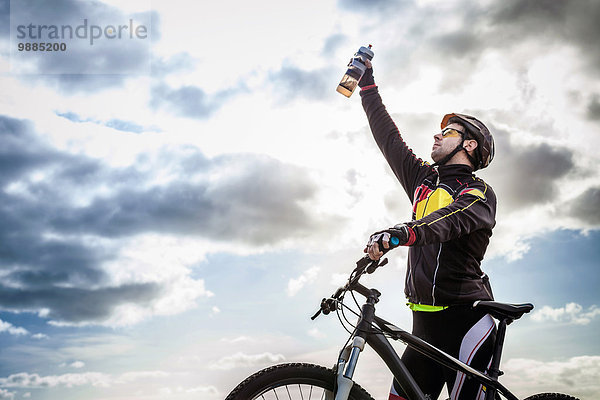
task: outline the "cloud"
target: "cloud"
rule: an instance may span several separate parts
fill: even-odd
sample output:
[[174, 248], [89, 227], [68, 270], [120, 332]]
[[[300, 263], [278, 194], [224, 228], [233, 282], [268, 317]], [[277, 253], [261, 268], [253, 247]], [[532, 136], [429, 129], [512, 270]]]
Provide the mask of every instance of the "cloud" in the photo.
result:
[[317, 328], [311, 328], [307, 333], [309, 336], [317, 339], [321, 339], [327, 337], [327, 335], [322, 332]]
[[14, 399], [16, 395], [16, 392], [11, 392], [5, 389], [0, 389], [0, 399]]
[[594, 319], [600, 315], [600, 309], [595, 305], [590, 306], [585, 312], [583, 307], [576, 303], [572, 302], [567, 304], [563, 307], [555, 308], [548, 306], [544, 306], [538, 310], [534, 311], [532, 315], [532, 320], [539, 322], [549, 321], [556, 322], [579, 325], [587, 325]]
[[[5, 26], [14, 26], [11, 36], [17, 40], [39, 41], [45, 39], [56, 43], [55, 38], [50, 37], [52, 26], [59, 27], [55, 33], [67, 47], [67, 51], [12, 53], [12, 62], [15, 73], [22, 73], [21, 80], [29, 82], [39, 82], [68, 93], [84, 92], [88, 93], [121, 86], [128, 78], [150, 73], [151, 59], [151, 42], [160, 40], [160, 18], [156, 12], [149, 11], [126, 14], [117, 8], [102, 2], [89, 2], [73, 0], [58, 0], [53, 2], [51, 7], [40, 7], [35, 0], [25, 0], [14, 3], [10, 13], [10, 23]], [[142, 26], [146, 31], [132, 39], [129, 34], [129, 20], [135, 21], [135, 27]], [[115, 36], [109, 39], [104, 36], [111, 25], [115, 28]], [[93, 34], [103, 31], [97, 40], [92, 39], [92, 25], [98, 31]], [[20, 24], [24, 27], [19, 32], [17, 28]], [[119, 31], [122, 38], [116, 36]], [[8, 21], [8, 11], [5, 16]], [[72, 28], [65, 30], [64, 26]]]
[[[574, 152], [568, 148], [556, 145], [552, 146], [546, 143], [518, 145], [516, 139], [501, 129], [496, 129], [494, 133], [495, 143], [497, 148], [494, 163], [486, 172], [490, 177], [488, 181], [499, 195], [499, 203], [511, 210], [517, 210], [536, 205], [545, 204], [554, 201], [559, 193], [559, 182], [566, 177], [576, 169]], [[495, 165], [510, 165], [510, 168], [496, 169]], [[526, 177], [523, 175], [526, 170]]]
[[156, 57], [152, 59], [152, 73], [153, 77], [161, 78], [174, 73], [193, 70], [196, 64], [193, 57], [187, 52], [178, 53], [168, 58], [164, 58]]
[[315, 266], [309, 269], [304, 273], [297, 278], [293, 278], [289, 280], [287, 290], [288, 296], [292, 297], [296, 295], [306, 284], [312, 283], [316, 279], [320, 272], [320, 268]]
[[104, 126], [125, 132], [138, 133], [142, 133], [148, 131], [156, 131], [160, 128], [154, 127], [146, 127], [132, 121], [128, 121], [114, 118], [104, 121], [92, 118], [84, 118], [77, 114], [72, 112], [54, 112], [58, 116], [67, 119], [73, 122], [80, 123], [90, 122], [95, 124]]
[[600, 4], [592, 0], [569, 0], [556, 2], [551, 0], [519, 0], [517, 1], [495, 3], [495, 7], [489, 12], [490, 19], [489, 23], [495, 28], [490, 33], [490, 37], [502, 31], [504, 35], [498, 36], [497, 44], [509, 45], [515, 39], [523, 41], [529, 38], [543, 36], [545, 45], [553, 41], [572, 44], [579, 47], [581, 56], [588, 59], [597, 71], [600, 72], [600, 51], [591, 38], [600, 36], [600, 28], [597, 23], [600, 12]]
[[570, 215], [582, 221], [582, 222], [596, 226], [600, 225], [600, 210], [598, 206], [600, 203], [600, 187], [596, 186], [588, 189], [579, 196], [563, 205], [563, 209]]
[[[135, 259], [123, 259], [123, 248], [129, 241], [141, 243], [140, 235], [186, 236], [258, 246], [275, 244], [290, 238], [307, 236], [327, 225], [329, 219], [310, 214], [306, 205], [317, 193], [317, 187], [303, 170], [268, 157], [249, 154], [225, 155], [208, 160], [196, 147], [163, 150], [154, 156], [148, 155], [141, 168], [136, 165], [112, 168], [97, 160], [56, 150], [42, 140], [28, 122], [0, 116], [0, 240], [0, 269], [4, 274], [0, 289], [0, 308], [14, 312], [46, 310], [43, 316], [58, 325], [95, 323], [125, 325], [138, 322], [145, 317], [183, 311], [194, 306], [196, 299], [211, 296], [202, 279], [191, 279], [189, 270], [180, 273], [173, 265], [171, 277], [160, 275], [148, 280], [148, 274], [132, 274], [128, 279], [115, 281], [115, 275], [107, 272], [107, 265], [121, 264], [120, 271], [135, 271], [144, 263], [134, 254]], [[177, 177], [159, 184], [153, 183], [152, 167], [144, 164], [156, 162], [167, 176]]]
[[108, 374], [93, 372], [82, 373], [44, 376], [34, 373], [32, 374], [24, 372], [10, 375], [6, 378], [0, 378], [0, 387], [9, 388], [40, 388], [63, 387], [70, 388], [80, 386], [109, 387], [111, 379]]
[[362, 12], [370, 12], [368, 13], [377, 12], [383, 13], [387, 12], [391, 9], [396, 9], [401, 8], [411, 3], [410, 1], [402, 0], [374, 0], [367, 3], [359, 0], [338, 0], [338, 4], [340, 8], [345, 9], [349, 11]]
[[0, 320], [0, 333], [5, 332], [6, 332], [11, 335], [19, 336], [24, 335], [28, 335], [29, 333], [27, 330], [21, 327], [16, 327], [12, 324], [8, 322]]
[[239, 352], [233, 355], [224, 357], [213, 363], [210, 367], [211, 369], [224, 370], [229, 370], [241, 367], [252, 367], [277, 363], [285, 361], [285, 357], [281, 354], [273, 354], [268, 352], [250, 355]]
[[510, 388], [517, 388], [523, 396], [538, 392], [560, 392], [583, 398], [591, 399], [600, 397], [600, 356], [580, 356], [561, 361], [543, 361], [520, 358], [510, 359], [503, 363], [503, 369], [505, 373], [503, 380], [505, 385]]
[[350, 39], [345, 35], [340, 33], [336, 33], [327, 37], [323, 46], [322, 52], [323, 56], [330, 57], [345, 43]]
[[156, 109], [164, 108], [176, 115], [189, 118], [200, 119], [206, 119], [213, 115], [224, 103], [228, 99], [244, 90], [242, 86], [223, 90], [211, 95], [207, 94], [203, 89], [195, 86], [184, 86], [174, 89], [164, 84], [159, 84], [152, 89], [152, 99], [150, 105]]
[[590, 100], [587, 107], [587, 115], [588, 119], [595, 121], [600, 121], [600, 96], [598, 95], [594, 95]]
[[169, 372], [159, 371], [131, 371], [116, 375], [97, 372], [70, 373], [59, 375], [52, 375], [42, 376], [36, 373], [30, 373], [24, 372], [10, 375], [5, 378], [0, 378], [0, 388], [6, 388], [33, 389], [63, 387], [70, 388], [83, 386], [102, 387], [104, 388], [146, 379], [150, 379], [165, 378], [170, 376]]
[[76, 361], [72, 363], [71, 362], [70, 367], [75, 368], [83, 368], [85, 365], [85, 363], [81, 361]]
[[279, 103], [286, 103], [295, 99], [300, 98], [316, 101], [324, 101], [333, 97], [335, 92], [331, 87], [335, 88], [335, 79], [342, 79], [342, 75], [337, 76], [336, 74], [341, 74], [339, 70], [335, 71], [330, 68], [326, 68], [311, 70], [305, 70], [285, 62], [280, 70], [271, 72], [268, 77], [268, 82], [271, 86]]

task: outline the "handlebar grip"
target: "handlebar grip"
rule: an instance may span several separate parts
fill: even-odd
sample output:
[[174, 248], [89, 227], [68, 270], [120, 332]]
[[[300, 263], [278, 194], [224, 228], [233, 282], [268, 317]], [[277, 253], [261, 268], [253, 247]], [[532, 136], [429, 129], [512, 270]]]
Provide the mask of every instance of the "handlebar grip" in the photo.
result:
[[381, 250], [384, 254], [388, 251], [399, 246], [400, 244], [400, 240], [399, 238], [395, 236], [391, 236], [388, 242], [389, 244], [389, 248], [385, 249], [383, 245], [383, 241], [381, 238], [378, 242], [380, 252]]

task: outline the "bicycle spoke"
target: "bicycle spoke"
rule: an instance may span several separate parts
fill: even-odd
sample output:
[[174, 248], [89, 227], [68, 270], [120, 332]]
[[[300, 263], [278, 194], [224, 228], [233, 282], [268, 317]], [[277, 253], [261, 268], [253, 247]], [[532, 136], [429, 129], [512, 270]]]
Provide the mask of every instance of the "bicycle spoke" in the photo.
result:
[[280, 386], [272, 387], [267, 391], [264, 392], [256, 397], [256, 400], [322, 400], [326, 400], [330, 399], [330, 394], [331, 392], [317, 385], [317, 386], [311, 384], [297, 383], [285, 384]]

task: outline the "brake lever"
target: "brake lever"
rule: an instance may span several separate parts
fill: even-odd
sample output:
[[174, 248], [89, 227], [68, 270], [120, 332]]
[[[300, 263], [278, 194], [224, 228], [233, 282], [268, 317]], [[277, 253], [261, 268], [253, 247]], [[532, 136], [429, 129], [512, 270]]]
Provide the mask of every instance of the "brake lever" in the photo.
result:
[[384, 258], [380, 260], [382, 261], [375, 261], [365, 269], [368, 274], [372, 274], [377, 268], [385, 266], [388, 262], [388, 258]]

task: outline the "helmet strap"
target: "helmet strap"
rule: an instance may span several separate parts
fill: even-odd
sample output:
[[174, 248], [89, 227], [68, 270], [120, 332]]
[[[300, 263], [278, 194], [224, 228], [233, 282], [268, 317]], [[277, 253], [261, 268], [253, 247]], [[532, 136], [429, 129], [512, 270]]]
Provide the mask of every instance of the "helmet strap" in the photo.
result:
[[454, 155], [463, 149], [462, 141], [458, 146], [442, 159], [432, 164], [432, 167], [437, 166], [445, 165]]
[[478, 169], [479, 164], [473, 156], [469, 154], [469, 153], [463, 145], [464, 145], [464, 138], [459, 145], [447, 155], [445, 157], [438, 161], [432, 164], [432, 167], [444, 165], [456, 154], [460, 151], [464, 150], [469, 160], [473, 166], [474, 170]]

